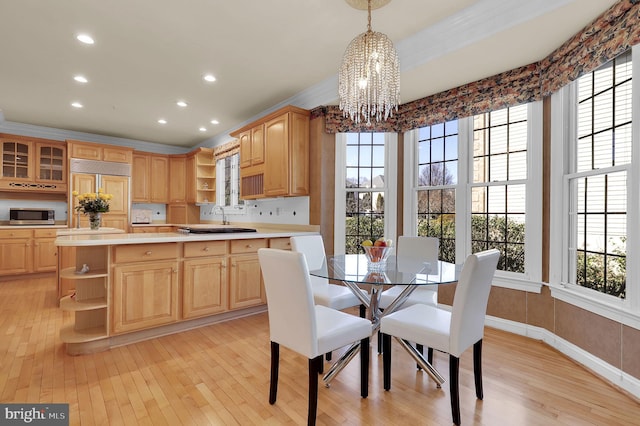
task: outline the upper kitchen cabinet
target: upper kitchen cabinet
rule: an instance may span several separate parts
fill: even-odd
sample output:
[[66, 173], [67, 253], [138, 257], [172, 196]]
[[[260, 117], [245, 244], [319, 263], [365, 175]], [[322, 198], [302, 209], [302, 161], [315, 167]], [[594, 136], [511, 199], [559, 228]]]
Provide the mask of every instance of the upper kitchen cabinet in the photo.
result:
[[115, 162], [132, 164], [133, 148], [119, 147], [109, 145], [105, 145], [73, 140], [66, 140], [70, 158], [86, 159], [91, 160]]
[[169, 176], [169, 157], [166, 155], [141, 152], [134, 152], [132, 159], [132, 202], [155, 203], [166, 204], [169, 198], [168, 192]]
[[173, 155], [169, 157], [169, 203], [187, 203], [187, 159], [185, 155]]
[[234, 132], [231, 136], [238, 138], [240, 143], [241, 191], [241, 197], [245, 199], [252, 199], [269, 197], [296, 196], [309, 195], [309, 111], [291, 106], [287, 106], [268, 115]]
[[195, 203], [214, 203], [216, 200], [216, 165], [212, 149], [208, 148], [200, 148], [194, 152], [192, 157], [194, 162], [192, 171], [191, 172], [194, 177], [194, 183], [190, 187], [195, 188]]
[[66, 145], [62, 142], [29, 137], [0, 134], [0, 146], [2, 158], [1, 166], [2, 172], [0, 178], [0, 190], [31, 192], [66, 193], [67, 189], [66, 156]]

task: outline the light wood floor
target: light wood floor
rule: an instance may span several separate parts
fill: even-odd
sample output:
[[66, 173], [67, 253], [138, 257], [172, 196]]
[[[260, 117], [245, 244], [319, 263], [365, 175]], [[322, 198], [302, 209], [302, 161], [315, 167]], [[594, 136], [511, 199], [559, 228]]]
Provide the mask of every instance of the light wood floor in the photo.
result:
[[[57, 331], [70, 318], [56, 307], [54, 278], [0, 282], [0, 403], [70, 403], [70, 424], [93, 425], [300, 425], [306, 422], [307, 394], [307, 361], [285, 348], [281, 348], [281, 368], [278, 401], [272, 407], [268, 402], [269, 374], [269, 345], [267, 315], [262, 314], [89, 355], [73, 357], [66, 355]], [[470, 350], [462, 356], [460, 373], [462, 425], [623, 425], [640, 424], [640, 404], [541, 342], [487, 328], [484, 346], [484, 401], [475, 400]], [[415, 365], [406, 353], [394, 345], [391, 391], [385, 392], [382, 387], [382, 360], [376, 353], [373, 339], [369, 398], [361, 399], [359, 395], [359, 362], [357, 357], [335, 380], [330, 388], [319, 387], [318, 425], [399, 425], [416, 424], [439, 425], [451, 424], [448, 384], [440, 389], [423, 373], [416, 370]], [[448, 357], [435, 353], [435, 367], [448, 377]]]

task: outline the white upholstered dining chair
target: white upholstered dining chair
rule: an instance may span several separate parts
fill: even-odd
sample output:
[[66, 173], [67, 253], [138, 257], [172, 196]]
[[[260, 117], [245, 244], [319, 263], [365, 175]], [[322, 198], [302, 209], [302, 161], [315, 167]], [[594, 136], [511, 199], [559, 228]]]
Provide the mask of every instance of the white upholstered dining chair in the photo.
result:
[[467, 256], [456, 289], [451, 311], [424, 304], [416, 304], [382, 317], [380, 330], [383, 338], [383, 370], [385, 390], [389, 390], [391, 383], [391, 336], [407, 341], [419, 343], [449, 354], [450, 394], [453, 421], [456, 425], [460, 425], [459, 383], [459, 358], [466, 349], [473, 345], [474, 372], [476, 395], [479, 400], [483, 398], [481, 363], [482, 343], [487, 304], [492, 282], [500, 255], [498, 250], [493, 249]]
[[[351, 307], [360, 306], [360, 317], [365, 317], [365, 307], [350, 289], [346, 286], [334, 284], [330, 284], [328, 279], [314, 276], [311, 276], [311, 280], [313, 292], [314, 300], [316, 304], [326, 306], [334, 309], [341, 310]], [[294, 236], [290, 238], [292, 250], [305, 254], [309, 270], [320, 269], [324, 263], [326, 256], [322, 235], [305, 235], [303, 236]], [[366, 295], [366, 290], [360, 290]]]
[[[415, 272], [419, 271], [425, 267], [425, 262], [437, 261], [439, 254], [439, 239], [435, 237], [407, 236], [399, 236], [396, 245], [396, 260], [398, 270], [406, 272]], [[401, 306], [406, 307], [418, 303], [435, 306], [437, 305], [437, 285], [423, 285], [416, 288]], [[396, 285], [382, 292], [379, 307], [384, 310], [396, 299], [406, 286], [402, 285]], [[380, 333], [378, 336], [378, 352], [382, 352]], [[428, 349], [428, 361], [432, 362], [432, 349]], [[418, 351], [423, 352], [422, 345], [418, 345]]]
[[270, 249], [258, 249], [258, 255], [263, 277], [267, 300], [271, 348], [271, 364], [269, 402], [275, 405], [277, 394], [280, 344], [308, 358], [309, 376], [308, 425], [314, 425], [316, 420], [318, 391], [318, 375], [322, 370], [323, 354], [356, 342], [360, 341], [361, 379], [361, 395], [364, 399], [368, 396], [369, 340], [373, 326], [369, 320], [314, 303], [308, 267], [303, 254], [286, 250]]

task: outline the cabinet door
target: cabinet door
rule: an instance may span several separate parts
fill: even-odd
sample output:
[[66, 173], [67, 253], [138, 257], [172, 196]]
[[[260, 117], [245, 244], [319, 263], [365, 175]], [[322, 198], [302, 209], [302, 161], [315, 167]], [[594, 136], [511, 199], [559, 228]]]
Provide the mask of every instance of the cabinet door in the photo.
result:
[[261, 125], [251, 129], [251, 165], [256, 165], [264, 163], [264, 127]]
[[252, 153], [251, 152], [251, 131], [249, 130], [244, 132], [239, 135], [240, 155], [240, 159], [239, 164], [241, 168], [247, 167], [251, 166]]
[[36, 145], [36, 152], [37, 156], [36, 160], [37, 168], [36, 180], [42, 182], [65, 183], [67, 178], [66, 173], [66, 148], [61, 146], [38, 143]]
[[264, 192], [266, 197], [287, 195], [288, 191], [289, 157], [288, 136], [289, 132], [288, 125], [288, 114], [286, 114], [269, 121], [265, 125], [265, 157], [266, 167], [264, 179]]
[[182, 157], [171, 157], [169, 160], [169, 177], [170, 181], [169, 186], [169, 203], [175, 203], [186, 202], [186, 158]]
[[195, 259], [184, 260], [183, 265], [184, 270], [183, 291], [183, 318], [190, 318], [218, 313], [228, 310], [228, 304], [226, 270], [225, 256], [216, 256], [214, 257], [206, 257]]
[[103, 147], [103, 160], [106, 161], [126, 163], [132, 163], [132, 149], [117, 148], [109, 147]]
[[13, 180], [27, 180], [33, 178], [32, 165], [32, 155], [33, 146], [31, 142], [24, 142], [7, 139], [2, 139], [2, 161], [1, 165], [2, 169], [1, 177]]
[[98, 145], [79, 143], [71, 143], [70, 154], [71, 158], [76, 158], [94, 160], [102, 160], [103, 153], [102, 148]]
[[132, 158], [131, 194], [133, 202], [149, 202], [150, 198], [150, 181], [149, 177], [151, 168], [150, 165], [150, 156], [143, 154], [134, 154]]
[[143, 329], [174, 322], [178, 320], [178, 264], [175, 260], [118, 266], [114, 267], [113, 318], [113, 333], [119, 333]]
[[33, 263], [33, 271], [36, 272], [55, 271], [57, 267], [57, 247], [55, 246], [56, 230], [52, 229], [43, 229], [41, 230], [34, 230], [33, 251], [34, 258]]
[[0, 234], [0, 275], [7, 275], [27, 273], [32, 272], [32, 262], [31, 231], [24, 230], [11, 232], [12, 236], [8, 231]]
[[105, 175], [101, 176], [100, 185], [103, 189], [105, 193], [112, 194], [113, 196], [109, 203], [109, 212], [104, 215], [128, 215], [129, 203], [128, 195], [129, 197], [128, 178], [123, 176], [108, 176]]
[[[95, 192], [97, 183], [97, 176], [94, 174], [85, 174], [77, 173], [72, 175], [72, 185], [71, 187], [72, 191], [77, 191], [79, 194]], [[77, 206], [77, 200], [72, 197], [72, 207], [70, 215], [72, 224], [72, 227], [89, 227], [88, 219], [87, 215], [82, 214], [78, 215], [74, 208]], [[80, 225], [78, 225], [78, 218], [80, 221]]]
[[150, 185], [151, 190], [150, 195], [150, 202], [155, 203], [167, 203], [169, 199], [169, 192], [168, 188], [169, 176], [169, 159], [165, 156], [151, 156]]
[[310, 127], [308, 115], [290, 112], [289, 145], [289, 180], [288, 195], [299, 196], [309, 194], [309, 137]]
[[240, 255], [230, 256], [230, 262], [231, 264], [229, 289], [230, 293], [230, 309], [236, 309], [259, 305], [265, 303], [261, 271], [257, 255], [252, 254], [250, 255]]
[[185, 196], [188, 203], [197, 203], [197, 189], [196, 166], [196, 157], [192, 155], [187, 157], [185, 165], [185, 184], [186, 194]]

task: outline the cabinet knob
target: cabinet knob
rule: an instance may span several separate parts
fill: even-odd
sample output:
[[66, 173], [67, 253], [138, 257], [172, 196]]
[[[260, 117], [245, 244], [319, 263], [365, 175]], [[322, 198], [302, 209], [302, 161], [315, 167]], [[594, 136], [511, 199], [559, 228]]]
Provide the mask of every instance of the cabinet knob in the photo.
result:
[[145, 254], [146, 256], [150, 256], [152, 253], [152, 251], [148, 250], [150, 251], [146, 251]]
[[203, 249], [203, 251], [208, 252], [209, 251], [209, 247], [207, 246], [206, 245]]
[[247, 244], [246, 246], [247, 248], [251, 248], [254, 246], [251, 244]]

